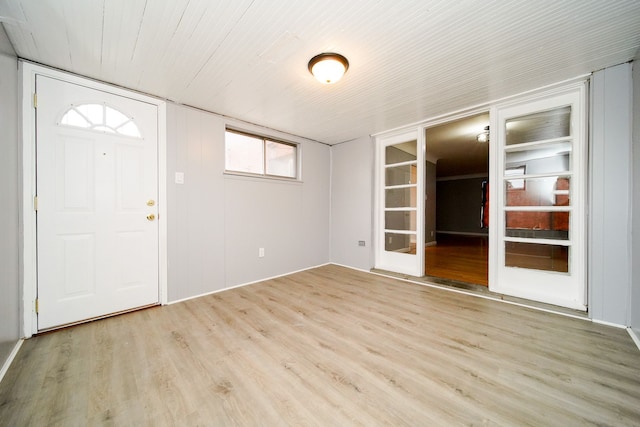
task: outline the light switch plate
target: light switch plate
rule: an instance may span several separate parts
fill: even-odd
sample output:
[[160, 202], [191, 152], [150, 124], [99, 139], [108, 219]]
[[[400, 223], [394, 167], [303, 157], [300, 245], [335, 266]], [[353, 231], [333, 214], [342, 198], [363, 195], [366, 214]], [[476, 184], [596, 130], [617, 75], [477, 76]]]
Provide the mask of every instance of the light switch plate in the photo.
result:
[[184, 184], [184, 173], [182, 172], [176, 172], [175, 175], [175, 183], [178, 184]]

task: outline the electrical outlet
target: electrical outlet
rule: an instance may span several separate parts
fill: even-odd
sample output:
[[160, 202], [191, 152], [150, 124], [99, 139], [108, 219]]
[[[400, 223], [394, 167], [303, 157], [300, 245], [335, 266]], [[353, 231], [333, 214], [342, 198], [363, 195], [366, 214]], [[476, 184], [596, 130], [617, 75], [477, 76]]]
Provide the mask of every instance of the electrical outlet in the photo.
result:
[[259, 248], [259, 255], [257, 255], [261, 258], [265, 256], [265, 252], [264, 248]]
[[358, 240], [358, 246], [364, 246], [366, 245], [364, 240], [360, 240], [359, 242]]

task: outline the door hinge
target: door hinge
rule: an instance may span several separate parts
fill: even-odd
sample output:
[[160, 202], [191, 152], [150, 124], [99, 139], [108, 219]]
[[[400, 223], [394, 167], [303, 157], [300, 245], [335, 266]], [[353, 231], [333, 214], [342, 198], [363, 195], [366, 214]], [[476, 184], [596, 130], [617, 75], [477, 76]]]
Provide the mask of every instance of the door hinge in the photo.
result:
[[38, 104], [37, 101], [37, 93], [34, 93], [33, 96], [33, 107], [37, 109]]
[[37, 213], [38, 209], [38, 199], [37, 195], [35, 196], [34, 197], [34, 209]]
[[39, 300], [37, 297], [35, 300], [35, 310], [36, 314], [39, 314]]

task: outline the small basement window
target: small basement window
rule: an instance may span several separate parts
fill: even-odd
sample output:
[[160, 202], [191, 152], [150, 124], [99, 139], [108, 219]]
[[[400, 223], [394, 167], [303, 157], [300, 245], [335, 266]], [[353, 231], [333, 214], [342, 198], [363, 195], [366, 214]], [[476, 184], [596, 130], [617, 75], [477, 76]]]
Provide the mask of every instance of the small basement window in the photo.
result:
[[260, 136], [227, 129], [225, 133], [225, 171], [270, 177], [298, 179], [298, 145]]

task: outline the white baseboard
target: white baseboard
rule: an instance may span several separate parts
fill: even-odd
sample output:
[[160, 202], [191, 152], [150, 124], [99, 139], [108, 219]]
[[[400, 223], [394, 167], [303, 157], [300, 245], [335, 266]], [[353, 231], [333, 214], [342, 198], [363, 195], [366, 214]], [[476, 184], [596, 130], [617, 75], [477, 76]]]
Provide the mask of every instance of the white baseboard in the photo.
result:
[[640, 338], [636, 332], [630, 327], [626, 329], [628, 330], [627, 331], [638, 348], [640, 351]]
[[329, 264], [338, 266], [346, 268], [367, 273], [371, 273], [371, 271], [351, 266], [334, 262], [329, 263]]
[[177, 300], [169, 301], [166, 305], [170, 305], [209, 295], [210, 295], [225, 291], [250, 285], [257, 283], [290, 275], [296, 273], [316, 268], [331, 264], [329, 263], [325, 263], [318, 265], [309, 267], [290, 272], [285, 273], [278, 275], [257, 280], [228, 287], [192, 296], [184, 298]]
[[12, 351], [0, 370], [0, 381], [1, 383], [10, 366], [13, 361], [17, 355], [21, 346], [24, 341], [24, 339], [20, 339], [15, 345]]
[[440, 231], [436, 230], [436, 234], [449, 235], [463, 236], [484, 237], [488, 237], [488, 233], [470, 232], [465, 232], [445, 231]]
[[609, 326], [621, 329], [627, 329], [627, 326], [611, 322], [595, 319], [591, 319], [592, 322], [595, 323], [607, 326]]

